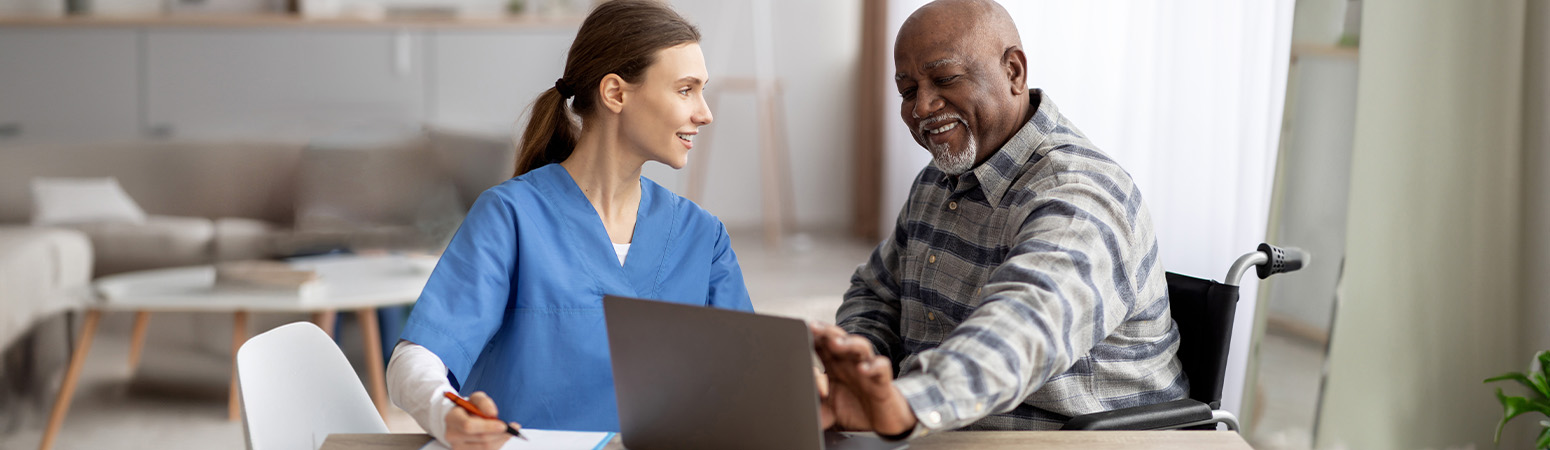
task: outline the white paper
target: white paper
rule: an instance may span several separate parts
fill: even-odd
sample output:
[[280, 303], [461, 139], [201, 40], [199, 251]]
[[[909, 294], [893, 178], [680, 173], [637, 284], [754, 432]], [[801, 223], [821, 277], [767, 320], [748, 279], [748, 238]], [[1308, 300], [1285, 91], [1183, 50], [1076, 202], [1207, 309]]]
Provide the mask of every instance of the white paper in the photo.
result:
[[[502, 446], [502, 450], [592, 450], [600, 448], [613, 437], [615, 433], [605, 432], [586, 432], [528, 429], [524, 428], [519, 431], [527, 440], [512, 437]], [[433, 440], [420, 450], [448, 450], [439, 440]]]

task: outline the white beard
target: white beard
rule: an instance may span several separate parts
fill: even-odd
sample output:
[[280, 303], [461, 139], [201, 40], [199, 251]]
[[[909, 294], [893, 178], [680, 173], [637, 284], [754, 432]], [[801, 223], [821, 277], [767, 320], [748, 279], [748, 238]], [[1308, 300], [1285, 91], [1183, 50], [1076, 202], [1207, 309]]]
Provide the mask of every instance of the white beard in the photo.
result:
[[977, 141], [971, 134], [967, 139], [965, 148], [954, 152], [947, 143], [934, 146], [928, 144], [927, 148], [938, 168], [948, 175], [953, 176], [958, 176], [972, 169], [977, 155]]
[[[958, 114], [950, 112], [938, 114], [926, 119], [915, 117], [912, 110], [912, 116], [918, 120], [915, 128], [916, 136], [921, 144], [928, 150], [939, 169], [951, 176], [958, 176], [972, 169], [977, 155], [977, 142], [974, 136], [970, 134], [966, 124]], [[939, 126], [946, 121], [956, 121], [957, 126], [962, 127], [960, 131], [966, 135], [966, 148], [954, 152], [948, 143], [933, 146], [930, 142], [930, 134], [926, 128], [928, 124], [934, 124]]]

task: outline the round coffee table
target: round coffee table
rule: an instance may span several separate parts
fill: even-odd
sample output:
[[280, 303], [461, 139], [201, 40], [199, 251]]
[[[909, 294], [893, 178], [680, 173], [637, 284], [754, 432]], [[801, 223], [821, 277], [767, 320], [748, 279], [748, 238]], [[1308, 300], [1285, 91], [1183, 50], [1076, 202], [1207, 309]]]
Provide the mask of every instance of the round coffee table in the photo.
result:
[[380, 414], [385, 412], [387, 403], [382, 352], [376, 308], [413, 303], [425, 285], [437, 259], [431, 256], [383, 255], [370, 256], [334, 255], [294, 259], [287, 263], [294, 268], [314, 270], [319, 276], [315, 284], [304, 289], [281, 289], [216, 286], [216, 267], [208, 265], [128, 272], [100, 278], [93, 283], [100, 301], [88, 308], [61, 389], [56, 398], [40, 449], [49, 449], [67, 413], [81, 369], [103, 311], [136, 311], [135, 322], [132, 329], [129, 363], [132, 372], [138, 362], [151, 312], [218, 312], [234, 314], [232, 350], [233, 364], [229, 398], [229, 418], [236, 421], [240, 416], [240, 400], [236, 382], [235, 355], [247, 338], [247, 313], [252, 312], [313, 312], [313, 321], [331, 335], [335, 315], [338, 310], [352, 310], [357, 313], [362, 326], [370, 394]]

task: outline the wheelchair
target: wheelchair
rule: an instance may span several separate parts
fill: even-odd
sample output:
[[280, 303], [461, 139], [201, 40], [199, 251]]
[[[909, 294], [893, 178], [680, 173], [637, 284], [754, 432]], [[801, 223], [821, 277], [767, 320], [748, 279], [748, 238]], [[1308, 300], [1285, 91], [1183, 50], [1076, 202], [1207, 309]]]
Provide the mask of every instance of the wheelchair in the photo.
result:
[[1174, 401], [1107, 411], [1073, 417], [1063, 426], [1062, 430], [1135, 430], [1216, 429], [1216, 423], [1225, 424], [1229, 430], [1238, 431], [1239, 426], [1235, 415], [1219, 409], [1236, 305], [1239, 298], [1238, 280], [1253, 266], [1260, 280], [1275, 274], [1297, 271], [1308, 262], [1309, 254], [1295, 247], [1282, 248], [1262, 243], [1255, 251], [1239, 257], [1231, 266], [1223, 283], [1168, 272], [1166, 276], [1172, 317], [1177, 324], [1180, 336], [1177, 354], [1190, 384], [1189, 398]]

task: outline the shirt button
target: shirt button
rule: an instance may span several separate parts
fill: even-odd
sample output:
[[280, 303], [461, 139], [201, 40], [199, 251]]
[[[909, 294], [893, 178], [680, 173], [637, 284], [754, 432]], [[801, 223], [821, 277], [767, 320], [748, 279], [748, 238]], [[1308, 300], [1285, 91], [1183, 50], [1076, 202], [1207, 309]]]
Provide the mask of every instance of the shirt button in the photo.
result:
[[976, 404], [975, 410], [977, 413], [982, 411], [984, 406], [982, 402]]
[[928, 425], [935, 425], [941, 422], [941, 413], [934, 411], [928, 415], [927, 419]]
[[928, 258], [928, 263], [935, 263], [936, 259], [937, 259], [936, 255], [929, 255]]
[[934, 321], [934, 312], [928, 312], [928, 320]]
[[958, 206], [958, 205], [954, 200], [953, 202], [949, 202], [948, 207], [951, 210], [956, 210]]

